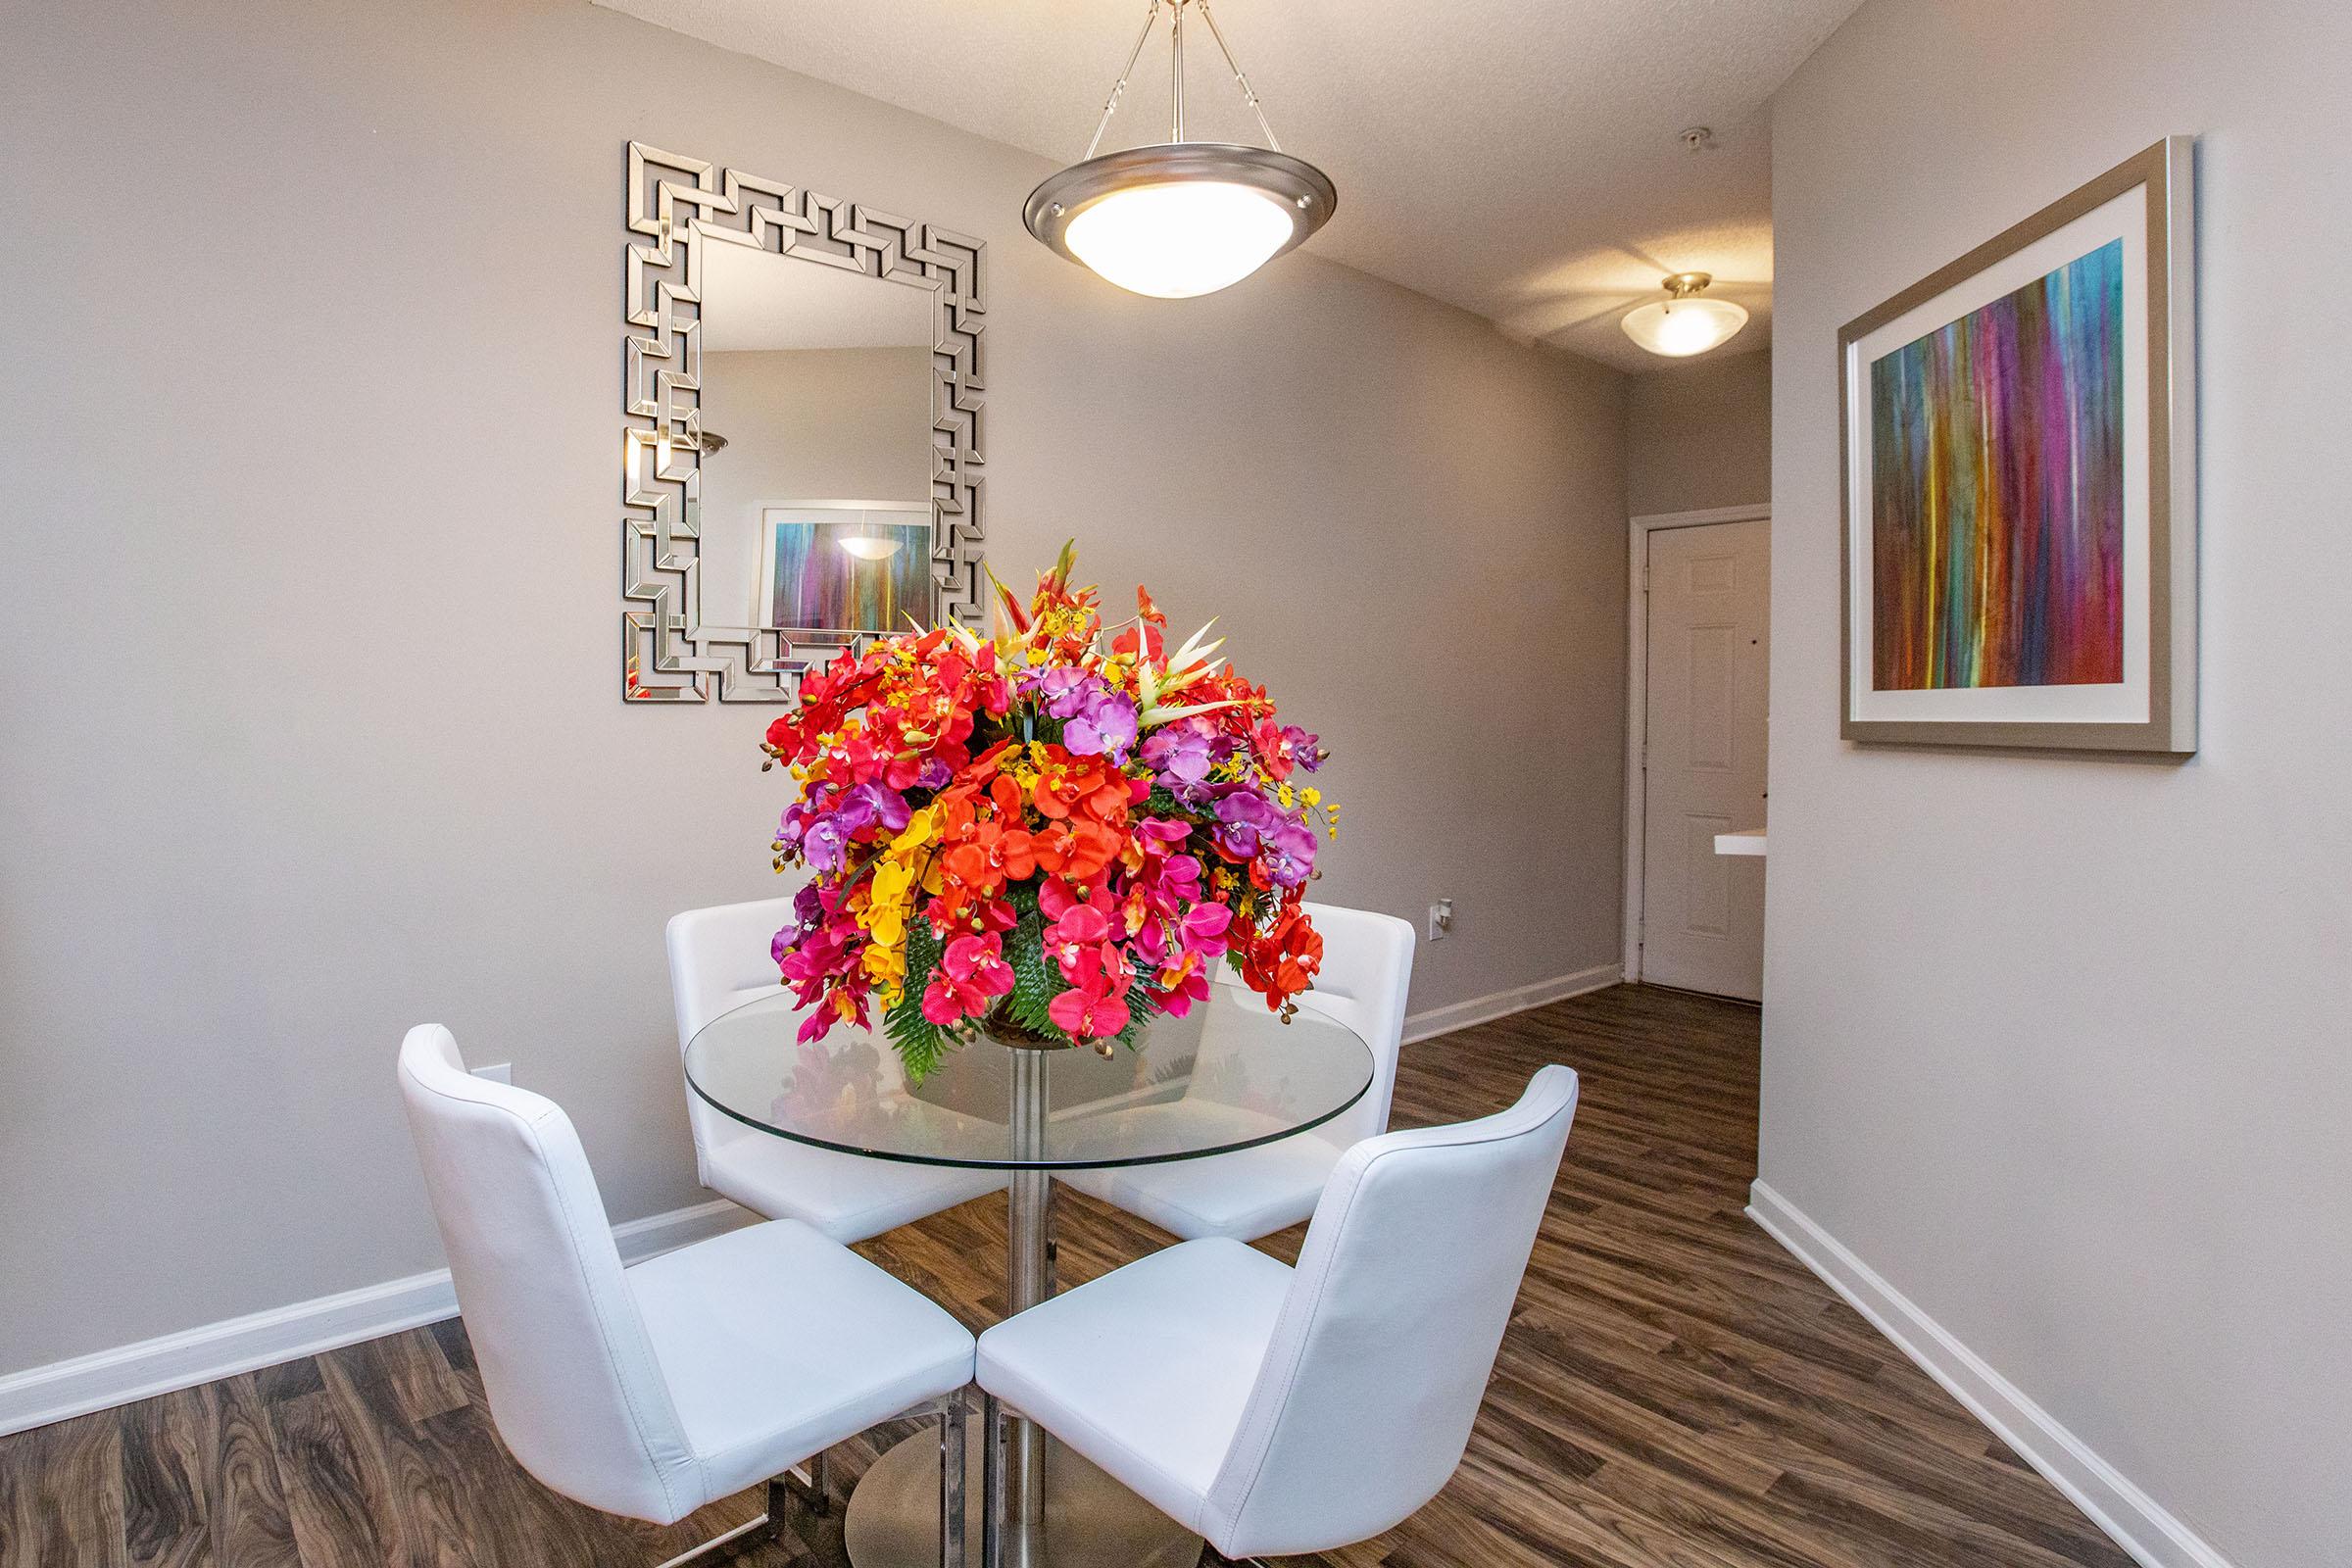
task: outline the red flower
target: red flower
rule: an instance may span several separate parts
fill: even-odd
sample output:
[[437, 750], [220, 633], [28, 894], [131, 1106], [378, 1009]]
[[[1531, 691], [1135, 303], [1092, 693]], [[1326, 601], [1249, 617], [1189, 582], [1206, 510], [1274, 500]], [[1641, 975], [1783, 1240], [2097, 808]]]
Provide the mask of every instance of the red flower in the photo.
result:
[[1323, 957], [1323, 940], [1298, 903], [1291, 903], [1264, 931], [1247, 934], [1237, 946], [1242, 956], [1242, 973], [1246, 983], [1265, 997], [1270, 1008], [1278, 1009], [1311, 985]]

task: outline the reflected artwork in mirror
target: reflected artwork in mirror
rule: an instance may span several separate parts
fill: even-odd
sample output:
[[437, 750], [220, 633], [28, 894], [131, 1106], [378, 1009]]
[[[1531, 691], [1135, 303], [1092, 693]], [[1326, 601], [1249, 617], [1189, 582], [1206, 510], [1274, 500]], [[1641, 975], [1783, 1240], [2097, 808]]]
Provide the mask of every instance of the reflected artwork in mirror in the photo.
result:
[[627, 423], [624, 432], [624, 698], [630, 702], [783, 701], [801, 676], [873, 635], [945, 619], [975, 621], [982, 607], [979, 240], [632, 143], [628, 155], [629, 214]]

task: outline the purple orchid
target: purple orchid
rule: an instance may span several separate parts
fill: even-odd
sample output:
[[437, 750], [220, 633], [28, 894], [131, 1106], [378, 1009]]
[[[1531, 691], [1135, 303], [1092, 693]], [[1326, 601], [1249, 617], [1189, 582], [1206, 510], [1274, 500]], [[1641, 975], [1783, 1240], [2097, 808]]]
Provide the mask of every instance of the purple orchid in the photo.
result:
[[1077, 715], [1084, 701], [1088, 684], [1101, 687], [1101, 681], [1084, 670], [1067, 666], [1054, 666], [1038, 672], [1029, 681], [1029, 694], [1048, 714], [1065, 719]]
[[1132, 701], [1111, 689], [1098, 674], [1058, 665], [1035, 673], [1026, 690], [1046, 714], [1065, 720], [1061, 743], [1073, 756], [1107, 756], [1122, 762], [1138, 737], [1137, 709]]
[[869, 781], [855, 786], [843, 794], [834, 812], [834, 820], [841, 824], [845, 833], [854, 834], [876, 824], [893, 833], [905, 827], [910, 819], [909, 808], [903, 795], [884, 784]]
[[1086, 695], [1079, 710], [1065, 721], [1061, 744], [1073, 755], [1102, 755], [1121, 762], [1137, 741], [1137, 710], [1131, 701], [1104, 688]]
[[1317, 845], [1314, 833], [1302, 823], [1286, 820], [1270, 832], [1262, 835], [1262, 862], [1269, 878], [1279, 887], [1296, 887], [1306, 881], [1312, 870]]
[[1284, 819], [1274, 805], [1248, 785], [1227, 786], [1216, 801], [1215, 812], [1220, 824], [1216, 837], [1219, 847], [1238, 859], [1250, 859], [1257, 855], [1262, 838], [1283, 824]]
[[809, 821], [801, 837], [800, 846], [804, 858], [810, 868], [821, 876], [839, 871], [845, 863], [850, 841], [850, 829], [843, 824], [841, 812], [833, 812]]
[[1213, 759], [1210, 727], [1195, 716], [1162, 727], [1144, 740], [1140, 754], [1142, 760], [1182, 804], [1199, 805]]

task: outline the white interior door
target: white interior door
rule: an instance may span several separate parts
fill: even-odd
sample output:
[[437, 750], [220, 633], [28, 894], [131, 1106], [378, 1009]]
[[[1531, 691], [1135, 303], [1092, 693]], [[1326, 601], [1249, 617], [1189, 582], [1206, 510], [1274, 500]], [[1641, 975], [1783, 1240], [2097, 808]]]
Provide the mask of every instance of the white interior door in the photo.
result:
[[1641, 974], [1649, 982], [1754, 1001], [1761, 999], [1764, 876], [1762, 858], [1717, 856], [1715, 834], [1765, 826], [1770, 524], [1762, 519], [1648, 531]]

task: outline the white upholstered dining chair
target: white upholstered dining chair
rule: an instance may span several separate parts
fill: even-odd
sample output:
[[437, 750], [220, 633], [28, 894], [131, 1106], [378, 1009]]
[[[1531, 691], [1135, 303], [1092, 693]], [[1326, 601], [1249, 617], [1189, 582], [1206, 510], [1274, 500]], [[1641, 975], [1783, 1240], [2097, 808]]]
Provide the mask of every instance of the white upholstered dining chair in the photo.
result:
[[[1067, 1172], [1057, 1179], [1189, 1241], [1218, 1236], [1249, 1242], [1307, 1220], [1343, 1153], [1356, 1143], [1387, 1130], [1415, 943], [1413, 926], [1393, 915], [1309, 903], [1304, 907], [1325, 944], [1322, 968], [1302, 1004], [1323, 1011], [1354, 1030], [1373, 1050], [1373, 1082], [1356, 1104], [1318, 1128], [1230, 1153], [1189, 1160]], [[1200, 1087], [1167, 1106], [1147, 1108], [1132, 1115], [1211, 1121], [1238, 1139], [1248, 1137], [1251, 1112], [1217, 1102], [1219, 1032], [1214, 1011], [1207, 1016], [1194, 1079]], [[1230, 980], [1230, 971], [1219, 967], [1219, 982]]]
[[[842, 1244], [864, 1239], [1005, 1187], [1004, 1176], [984, 1171], [877, 1159], [816, 1148], [744, 1126], [709, 1103], [688, 1084], [685, 1090], [700, 1180], [707, 1188], [766, 1217], [799, 1219]], [[724, 1011], [783, 991], [771, 954], [772, 938], [794, 918], [791, 898], [780, 898], [688, 910], [668, 921], [666, 940], [680, 1055], [698, 1031]], [[899, 1058], [885, 1042], [880, 1050], [885, 1071], [897, 1071]]]
[[[974, 1356], [972, 1335], [934, 1302], [808, 1226], [790, 1219], [754, 1225], [623, 1268], [592, 1171], [570, 1121], [549, 1099], [469, 1075], [447, 1028], [422, 1024], [404, 1039], [398, 1078], [495, 1427], [521, 1466], [553, 1490], [603, 1511], [667, 1524], [761, 1481], [769, 1482], [769, 1517], [729, 1533], [722, 1542], [783, 1521], [782, 1474], [833, 1445], [893, 1417], [937, 1407], [950, 1476], [962, 1476], [963, 1393]], [[942, 1502], [943, 1563], [964, 1568], [961, 1480]]]
[[1517, 1105], [1482, 1120], [1387, 1134], [1356, 1145], [1340, 1161], [1316, 1209], [1296, 1270], [1232, 1240], [1183, 1242], [993, 1326], [979, 1340], [976, 1377], [988, 1397], [986, 1472], [999, 1487], [1004, 1407], [1023, 1414], [1233, 1559], [1331, 1550], [1392, 1529], [1436, 1494], [1460, 1461], [1560, 1164], [1577, 1099], [1577, 1075], [1558, 1065], [1540, 1069]]

